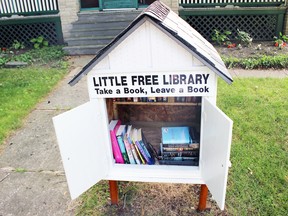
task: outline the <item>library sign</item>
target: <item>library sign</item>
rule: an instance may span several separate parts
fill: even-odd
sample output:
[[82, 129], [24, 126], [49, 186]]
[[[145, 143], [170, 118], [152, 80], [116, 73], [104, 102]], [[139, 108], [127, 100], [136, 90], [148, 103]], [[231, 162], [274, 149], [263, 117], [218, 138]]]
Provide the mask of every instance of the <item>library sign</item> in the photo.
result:
[[93, 98], [102, 98], [125, 97], [136, 97], [179, 96], [211, 96], [215, 94], [215, 73], [207, 71], [203, 72], [165, 72], [133, 73], [95, 73], [89, 77], [88, 81], [90, 96]]

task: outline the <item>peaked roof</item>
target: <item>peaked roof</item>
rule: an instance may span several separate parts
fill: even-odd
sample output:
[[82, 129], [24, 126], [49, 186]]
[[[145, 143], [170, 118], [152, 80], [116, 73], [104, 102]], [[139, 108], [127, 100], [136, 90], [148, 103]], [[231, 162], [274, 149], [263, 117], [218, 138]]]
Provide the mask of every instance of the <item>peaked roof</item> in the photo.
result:
[[202, 63], [213, 71], [229, 84], [233, 83], [233, 80], [227, 69], [220, 56], [214, 47], [193, 28], [185, 21], [161, 2], [159, 1], [155, 1], [140, 14], [135, 20], [131, 22], [129, 26], [125, 29], [117, 36], [106, 46], [98, 52], [94, 58], [85, 66], [82, 69], [68, 84], [73, 85], [79, 81], [83, 76], [88, 74], [92, 68], [108, 54], [121, 38], [125, 37], [125, 34], [146, 17], [150, 18], [154, 23], [164, 29], [166, 33], [177, 40]]

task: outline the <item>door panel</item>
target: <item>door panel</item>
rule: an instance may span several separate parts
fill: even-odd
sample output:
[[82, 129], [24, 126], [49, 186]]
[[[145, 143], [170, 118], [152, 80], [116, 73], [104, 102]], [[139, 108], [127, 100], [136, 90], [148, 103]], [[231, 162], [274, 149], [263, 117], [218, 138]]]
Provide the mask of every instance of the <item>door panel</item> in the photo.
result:
[[53, 118], [54, 125], [58, 142], [67, 180], [70, 193], [72, 199], [76, 198], [106, 176], [108, 172], [108, 165], [105, 146], [109, 140], [108, 130], [108, 126], [104, 117], [99, 113], [104, 113], [101, 109], [101, 103], [89, 102], [87, 103], [68, 111]]
[[205, 98], [203, 98], [202, 103], [202, 135], [203, 133], [201, 144], [202, 145], [201, 156], [202, 175], [205, 183], [208, 186], [209, 190], [219, 206], [222, 211], [225, 206], [225, 202], [226, 190], [228, 174], [228, 168], [230, 164], [229, 157], [230, 159], [230, 150], [232, 135], [232, 128], [233, 124], [232, 120], [225, 115], [221, 110], [210, 102]]

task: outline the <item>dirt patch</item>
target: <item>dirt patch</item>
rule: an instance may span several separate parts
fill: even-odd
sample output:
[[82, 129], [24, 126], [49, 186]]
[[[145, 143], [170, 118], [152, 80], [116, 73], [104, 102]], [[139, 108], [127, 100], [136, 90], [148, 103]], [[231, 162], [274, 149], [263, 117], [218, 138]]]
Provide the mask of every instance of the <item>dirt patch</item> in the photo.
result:
[[273, 43], [273, 41], [266, 41], [262, 42], [258, 41], [260, 42], [253, 42], [251, 46], [247, 47], [241, 46], [241, 48], [237, 47], [237, 46], [233, 48], [227, 48], [227, 46], [222, 46], [214, 45], [216, 49], [219, 53], [222, 56], [229, 57], [244, 58], [261, 56], [265, 55], [268, 56], [272, 56], [280, 54], [287, 54], [288, 48], [288, 46], [286, 46], [281, 49], [279, 47], [275, 47]]
[[118, 181], [119, 197], [118, 205], [111, 205], [111, 201], [109, 191], [108, 181], [101, 180], [79, 199], [75, 200], [70, 207], [71, 210], [75, 212], [75, 215], [98, 215], [121, 216], [132, 216], [136, 215], [143, 216], [151, 216], [158, 215], [156, 216], [201, 215], [220, 215], [224, 216], [228, 214], [227, 210], [221, 211], [217, 206], [210, 193], [208, 195], [205, 211], [198, 211], [199, 197], [201, 185], [183, 184], [159, 183], [131, 182]]

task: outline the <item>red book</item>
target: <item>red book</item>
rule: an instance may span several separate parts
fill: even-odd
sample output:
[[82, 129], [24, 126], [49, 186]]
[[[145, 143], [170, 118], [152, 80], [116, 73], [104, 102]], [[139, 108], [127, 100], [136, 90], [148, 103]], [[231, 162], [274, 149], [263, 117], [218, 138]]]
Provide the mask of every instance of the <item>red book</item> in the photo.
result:
[[121, 121], [119, 120], [112, 120], [109, 124], [109, 128], [111, 140], [112, 146], [113, 155], [116, 162], [117, 163], [119, 163], [124, 164], [124, 160], [116, 137], [116, 133], [121, 124]]

